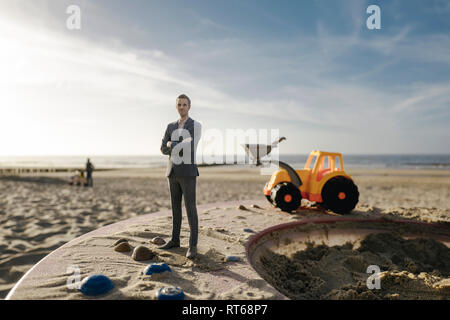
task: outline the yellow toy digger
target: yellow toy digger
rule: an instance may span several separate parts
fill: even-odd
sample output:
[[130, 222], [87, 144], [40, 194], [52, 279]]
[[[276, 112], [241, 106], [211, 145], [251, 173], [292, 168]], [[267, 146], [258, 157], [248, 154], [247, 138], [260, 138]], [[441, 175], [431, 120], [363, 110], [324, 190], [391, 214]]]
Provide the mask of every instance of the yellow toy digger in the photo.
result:
[[[314, 202], [327, 209], [340, 214], [346, 214], [352, 211], [358, 202], [359, 198], [359, 192], [351, 177], [344, 170], [342, 154], [315, 150], [311, 152], [303, 169], [295, 170], [287, 164], [281, 161], [270, 161], [273, 163], [277, 163], [280, 169], [272, 174], [271, 178], [264, 188], [263, 192], [270, 203], [284, 211], [289, 212], [296, 210], [300, 207], [302, 198]], [[257, 158], [257, 163], [261, 163], [259, 157], [266, 155], [254, 154], [248, 144], [243, 147]], [[258, 151], [265, 148], [260, 144]], [[284, 136], [279, 141], [285, 140]]]

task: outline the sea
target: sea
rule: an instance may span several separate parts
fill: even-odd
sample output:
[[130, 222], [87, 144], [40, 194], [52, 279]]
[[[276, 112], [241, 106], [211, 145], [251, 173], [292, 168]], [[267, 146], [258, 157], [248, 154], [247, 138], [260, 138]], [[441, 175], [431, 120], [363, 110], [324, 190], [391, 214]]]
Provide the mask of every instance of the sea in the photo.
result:
[[[450, 154], [420, 154], [386, 155], [381, 154], [373, 155], [343, 154], [344, 168], [361, 169], [379, 168], [402, 169], [450, 169]], [[24, 167], [33, 168], [83, 168], [87, 158], [86, 156], [18, 156], [12, 157], [0, 156], [0, 168], [20, 168]], [[159, 155], [133, 155], [127, 156], [123, 155], [117, 156], [112, 155], [108, 156], [90, 156], [91, 161], [97, 169], [130, 168], [150, 168], [165, 167], [167, 160], [167, 156]], [[280, 160], [285, 162], [296, 168], [302, 168], [304, 165], [308, 156], [307, 154], [279, 154]], [[207, 165], [224, 163], [224, 161], [211, 161], [211, 157], [199, 156], [196, 163]], [[237, 155], [234, 159], [240, 166], [251, 165], [252, 161], [243, 155]]]

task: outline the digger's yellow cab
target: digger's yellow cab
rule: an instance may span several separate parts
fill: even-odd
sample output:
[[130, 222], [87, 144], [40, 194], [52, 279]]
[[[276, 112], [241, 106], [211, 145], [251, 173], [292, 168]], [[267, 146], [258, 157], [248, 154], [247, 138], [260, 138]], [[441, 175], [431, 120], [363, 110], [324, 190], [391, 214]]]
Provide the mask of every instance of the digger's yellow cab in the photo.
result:
[[319, 181], [326, 173], [338, 171], [344, 171], [343, 161], [341, 153], [327, 152], [315, 150], [310, 153], [310, 154], [306, 162], [304, 169], [311, 170], [312, 175]]
[[308, 197], [311, 200], [321, 202], [321, 192], [323, 187], [328, 180], [336, 176], [344, 176], [350, 179], [352, 178], [344, 172], [343, 158], [341, 153], [320, 151], [318, 150], [313, 150], [310, 154], [305, 165], [304, 170], [308, 170], [308, 179], [305, 181], [308, 185], [305, 191], [308, 193]]

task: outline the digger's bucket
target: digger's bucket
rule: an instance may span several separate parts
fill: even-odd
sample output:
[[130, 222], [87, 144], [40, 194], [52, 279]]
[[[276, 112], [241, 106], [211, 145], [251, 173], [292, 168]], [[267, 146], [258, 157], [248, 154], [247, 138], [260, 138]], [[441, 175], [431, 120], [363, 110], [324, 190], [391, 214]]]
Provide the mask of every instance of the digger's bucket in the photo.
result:
[[257, 165], [261, 164], [261, 163], [260, 159], [269, 154], [272, 150], [272, 146], [268, 145], [260, 144], [245, 144], [243, 146], [248, 156], [256, 160]]
[[270, 154], [273, 149], [277, 147], [280, 142], [287, 139], [284, 137], [282, 137], [276, 141], [274, 141], [271, 145], [261, 144], [246, 144], [242, 145], [244, 148], [248, 156], [256, 160], [257, 165], [261, 165], [261, 159], [265, 156]]

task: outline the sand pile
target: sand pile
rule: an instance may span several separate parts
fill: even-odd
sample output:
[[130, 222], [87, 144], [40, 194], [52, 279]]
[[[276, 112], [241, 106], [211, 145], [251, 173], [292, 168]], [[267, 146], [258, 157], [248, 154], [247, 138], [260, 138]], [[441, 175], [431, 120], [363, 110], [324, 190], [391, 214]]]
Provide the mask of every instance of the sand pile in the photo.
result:
[[[263, 277], [276, 288], [291, 299], [450, 299], [450, 249], [443, 244], [435, 240], [426, 238], [410, 239], [405, 239], [394, 233], [377, 233], [366, 236], [361, 242], [359, 247], [351, 243], [347, 243], [341, 246], [309, 245], [306, 250], [298, 251], [289, 257], [267, 250], [261, 257], [259, 262], [263, 271]], [[380, 289], [368, 289], [367, 280], [373, 273], [366, 273], [369, 265], [377, 265], [380, 269]]]

